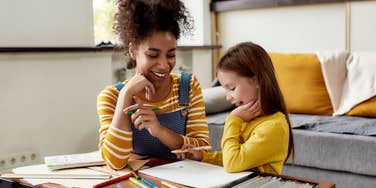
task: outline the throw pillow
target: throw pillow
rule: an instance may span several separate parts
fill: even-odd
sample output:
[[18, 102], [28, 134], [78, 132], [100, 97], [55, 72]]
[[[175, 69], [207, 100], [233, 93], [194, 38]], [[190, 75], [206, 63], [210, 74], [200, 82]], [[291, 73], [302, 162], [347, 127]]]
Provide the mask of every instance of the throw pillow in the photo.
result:
[[376, 117], [376, 96], [364, 102], [359, 104], [350, 110], [346, 115], [355, 116], [361, 116], [372, 117]]
[[325, 84], [322, 73], [321, 66], [316, 54], [312, 53], [269, 53], [275, 69], [275, 73], [286, 103], [288, 112], [291, 113], [316, 114], [321, 115], [332, 115], [333, 111], [331, 103]]

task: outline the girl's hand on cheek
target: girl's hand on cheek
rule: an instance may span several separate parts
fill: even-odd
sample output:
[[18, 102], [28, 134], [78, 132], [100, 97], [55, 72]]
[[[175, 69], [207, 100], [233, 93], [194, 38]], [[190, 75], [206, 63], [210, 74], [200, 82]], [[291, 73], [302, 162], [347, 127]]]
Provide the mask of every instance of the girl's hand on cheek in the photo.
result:
[[249, 122], [257, 117], [258, 117], [263, 114], [261, 106], [261, 102], [259, 99], [261, 98], [259, 98], [254, 102], [253, 103], [251, 102], [246, 104], [238, 107], [234, 109], [230, 114], [241, 118], [243, 121], [248, 122]]

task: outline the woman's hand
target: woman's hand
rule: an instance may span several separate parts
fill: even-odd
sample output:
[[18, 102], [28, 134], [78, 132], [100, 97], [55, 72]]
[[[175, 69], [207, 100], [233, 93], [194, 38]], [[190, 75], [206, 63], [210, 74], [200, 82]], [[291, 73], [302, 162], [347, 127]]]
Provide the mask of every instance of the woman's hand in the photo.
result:
[[130, 110], [135, 110], [135, 112], [131, 115], [130, 116], [131, 120], [134, 125], [138, 130], [147, 129], [148, 131], [151, 135], [156, 137], [156, 136], [160, 131], [162, 126], [161, 126], [159, 121], [156, 116], [155, 112], [149, 107], [144, 106], [139, 100], [135, 100], [138, 101], [137, 104], [132, 105], [124, 109], [123, 112], [126, 113]]
[[155, 89], [153, 84], [143, 75], [139, 73], [138, 73], [132, 77], [128, 82], [124, 90], [120, 91], [123, 92], [129, 93], [129, 95], [134, 96], [143, 92], [145, 92], [145, 97], [146, 99], [150, 99], [151, 94], [153, 94], [155, 93]]
[[187, 159], [195, 160], [197, 161], [201, 161], [203, 157], [202, 151], [200, 150], [195, 150], [191, 148], [194, 148], [194, 146], [189, 144], [186, 144], [182, 146], [181, 150], [188, 150], [187, 152], [177, 153], [176, 154], [178, 158]]
[[243, 121], [248, 122], [249, 122], [257, 117], [261, 116], [263, 113], [260, 98], [259, 96], [258, 99], [256, 101], [248, 103], [244, 105], [242, 105], [234, 109], [230, 114], [236, 116], [240, 117]]

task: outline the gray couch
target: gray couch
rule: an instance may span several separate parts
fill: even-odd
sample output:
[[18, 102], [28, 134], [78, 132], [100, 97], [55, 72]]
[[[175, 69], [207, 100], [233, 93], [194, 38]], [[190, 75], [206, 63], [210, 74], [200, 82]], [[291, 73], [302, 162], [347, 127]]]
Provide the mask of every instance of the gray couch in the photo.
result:
[[[335, 183], [337, 188], [369, 188], [376, 187], [376, 118], [369, 118], [342, 116], [325, 116], [294, 114], [290, 114], [290, 119], [292, 124], [295, 149], [295, 160], [293, 166], [290, 158], [283, 170], [283, 174], [286, 175], [331, 181]], [[207, 117], [213, 150], [220, 150], [220, 145], [225, 119], [232, 107], [224, 101], [224, 96], [220, 97], [219, 91], [215, 92], [217, 96], [214, 97], [212, 88], [203, 90], [204, 100], [206, 105]]]

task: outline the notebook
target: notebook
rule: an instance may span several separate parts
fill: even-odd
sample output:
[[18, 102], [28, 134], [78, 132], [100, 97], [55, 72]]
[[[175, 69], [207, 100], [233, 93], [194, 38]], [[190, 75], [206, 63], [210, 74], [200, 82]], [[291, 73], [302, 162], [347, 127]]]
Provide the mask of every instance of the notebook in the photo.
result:
[[[55, 175], [72, 175], [70, 176], [80, 175], [82, 176], [87, 175], [92, 176], [97, 175], [100, 177], [107, 175], [109, 179], [110, 178], [110, 174], [93, 170], [86, 168], [64, 169], [66, 170], [51, 171], [45, 164], [41, 164], [39, 165], [35, 165], [20, 167], [13, 169], [12, 172], [17, 175], [20, 174], [32, 174], [39, 175], [37, 174], [48, 175], [46, 174]], [[57, 184], [64, 185], [64, 187], [92, 187], [92, 186], [102, 182], [106, 180], [103, 179], [75, 179], [77, 178], [71, 179], [59, 179], [61, 178], [55, 179], [50, 179], [52, 178], [44, 179], [37, 179], [33, 178], [31, 179], [27, 178], [23, 179], [30, 184], [35, 186], [41, 184], [50, 182], [51, 183]]]
[[253, 173], [249, 171], [245, 172], [233, 173], [226, 173], [223, 167], [201, 162], [189, 160], [184, 160], [159, 166], [139, 171], [139, 172], [155, 177], [173, 182], [192, 187], [204, 188], [217, 187], [222, 187], [230, 184], [241, 179], [246, 178]]
[[99, 151], [95, 151], [93, 152], [77, 154], [61, 155], [52, 156], [48, 156], [44, 158], [45, 163], [50, 170], [57, 170], [69, 168], [83, 167], [101, 165], [105, 164], [103, 160]]

